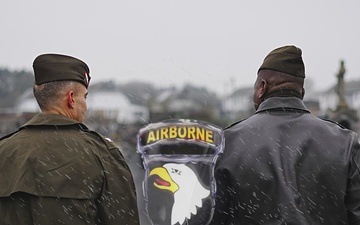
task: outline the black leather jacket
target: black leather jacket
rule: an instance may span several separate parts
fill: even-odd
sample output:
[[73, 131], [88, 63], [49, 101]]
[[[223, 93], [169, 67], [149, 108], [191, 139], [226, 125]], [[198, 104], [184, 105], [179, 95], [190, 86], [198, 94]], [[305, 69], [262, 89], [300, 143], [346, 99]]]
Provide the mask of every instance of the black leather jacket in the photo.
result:
[[311, 114], [299, 98], [291, 97], [273, 97], [264, 101], [253, 116], [229, 127], [225, 131], [225, 149], [224, 154], [217, 166], [216, 172], [217, 186], [217, 197], [213, 224], [290, 224], [294, 225], [319, 224], [360, 224], [360, 176], [359, 172], [360, 156], [358, 137], [356, 133], [343, 128], [332, 122], [323, 120]]

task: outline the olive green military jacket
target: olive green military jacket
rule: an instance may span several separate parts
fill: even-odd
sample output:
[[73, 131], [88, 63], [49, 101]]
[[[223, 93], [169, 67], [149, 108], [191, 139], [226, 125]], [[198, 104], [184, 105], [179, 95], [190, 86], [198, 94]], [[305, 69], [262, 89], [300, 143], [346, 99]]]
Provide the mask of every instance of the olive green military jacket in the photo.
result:
[[126, 224], [130, 225], [139, 223], [134, 183], [129, 168], [117, 146], [112, 141], [89, 129], [83, 124], [61, 115], [45, 115], [41, 114], [36, 116], [14, 133], [0, 139], [0, 225], [8, 224], [25, 225], [33, 224], [40, 225], [63, 224], [71, 225], [92, 224]]

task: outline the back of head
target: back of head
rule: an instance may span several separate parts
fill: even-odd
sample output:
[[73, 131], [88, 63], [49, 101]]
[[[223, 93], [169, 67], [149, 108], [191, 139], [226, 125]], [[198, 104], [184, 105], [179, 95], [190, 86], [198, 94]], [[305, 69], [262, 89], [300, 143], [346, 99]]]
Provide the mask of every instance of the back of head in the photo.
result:
[[86, 63], [79, 59], [70, 56], [58, 54], [43, 54], [36, 57], [33, 63], [34, 74], [35, 76], [34, 95], [42, 111], [47, 110], [51, 107], [59, 105], [62, 100], [61, 96], [65, 95], [69, 88], [73, 89], [79, 86], [84, 85], [87, 89], [90, 81], [90, 70]]
[[59, 106], [63, 100], [64, 97], [69, 90], [76, 90], [79, 84], [77, 82], [71, 81], [59, 81], [55, 82], [51, 82], [45, 83], [38, 85], [34, 85], [33, 89], [33, 93], [36, 100], [40, 108], [43, 112], [49, 110], [50, 108]]
[[[258, 71], [258, 80], [263, 80], [267, 82], [266, 92], [264, 95], [265, 98], [270, 96], [276, 96], [278, 95], [283, 96], [287, 96], [286, 90], [292, 90], [288, 93], [294, 93], [296, 97], [303, 98], [304, 92], [303, 88], [305, 75], [305, 68], [304, 63], [302, 59], [302, 53], [301, 49], [295, 46], [291, 45], [280, 47], [273, 50], [266, 56]], [[293, 92], [294, 89], [297, 92]]]

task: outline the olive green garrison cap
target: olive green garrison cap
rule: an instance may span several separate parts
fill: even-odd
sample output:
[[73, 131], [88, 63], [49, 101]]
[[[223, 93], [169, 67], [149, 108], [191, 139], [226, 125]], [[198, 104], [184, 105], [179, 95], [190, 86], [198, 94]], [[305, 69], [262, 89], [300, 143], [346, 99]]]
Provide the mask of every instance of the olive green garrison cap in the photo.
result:
[[76, 81], [82, 83], [86, 87], [88, 87], [90, 80], [90, 73], [89, 68], [86, 63], [78, 59], [71, 56], [56, 54], [42, 54], [35, 58], [33, 65], [34, 72], [35, 78], [35, 84], [39, 85], [40, 84], [56, 81]]
[[294, 76], [299, 77], [305, 78], [305, 67], [302, 58], [302, 50], [298, 47], [291, 45], [280, 47], [271, 51], [265, 58], [263, 62], [258, 71], [265, 69], [275, 70], [276, 71], [286, 73]]

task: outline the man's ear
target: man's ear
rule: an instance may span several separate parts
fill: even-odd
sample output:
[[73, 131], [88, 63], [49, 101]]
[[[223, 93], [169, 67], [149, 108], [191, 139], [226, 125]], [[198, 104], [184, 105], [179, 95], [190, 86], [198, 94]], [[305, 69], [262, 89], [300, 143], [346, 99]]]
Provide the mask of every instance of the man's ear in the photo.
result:
[[305, 90], [306, 89], [302, 88], [302, 98], [300, 99], [303, 99], [305, 94]]
[[74, 108], [75, 102], [74, 97], [74, 93], [73, 91], [69, 91], [67, 94], [67, 103], [69, 108]]
[[267, 93], [268, 87], [268, 86], [267, 82], [263, 79], [261, 79], [259, 83], [259, 89], [258, 87], [259, 91], [259, 96], [257, 97], [262, 98]]

